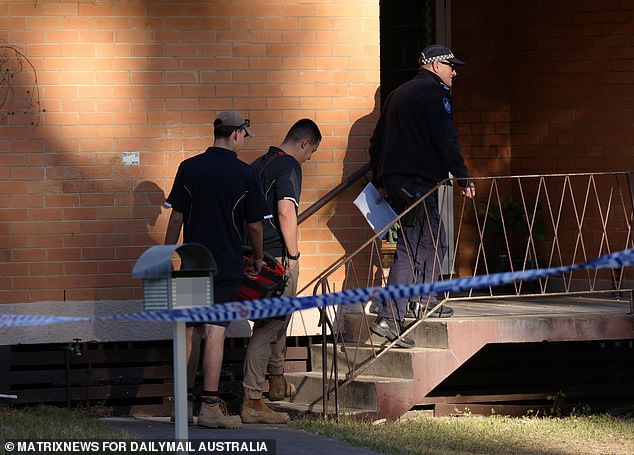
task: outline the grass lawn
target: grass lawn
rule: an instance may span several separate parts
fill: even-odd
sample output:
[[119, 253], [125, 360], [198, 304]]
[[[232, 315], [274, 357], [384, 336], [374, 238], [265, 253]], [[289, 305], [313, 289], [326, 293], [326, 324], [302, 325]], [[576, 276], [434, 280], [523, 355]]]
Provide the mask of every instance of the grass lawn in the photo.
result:
[[0, 438], [4, 440], [13, 439], [33, 440], [54, 439], [66, 440], [93, 439], [113, 440], [118, 439], [132, 439], [128, 433], [113, 429], [102, 423], [98, 419], [97, 409], [71, 409], [40, 406], [16, 409], [0, 406]]
[[339, 421], [297, 421], [293, 424], [300, 428], [338, 439], [382, 453], [393, 454], [448, 455], [482, 454], [509, 455], [513, 454], [540, 455], [634, 455], [634, 417], [618, 418], [605, 415], [558, 418], [539, 418], [535, 417], [515, 418], [499, 416], [490, 417], [468, 416], [432, 418], [421, 415], [415, 418], [394, 422], [376, 424], [366, 421], [357, 421], [344, 418]]
[[[535, 417], [513, 418], [501, 416], [487, 417], [464, 415], [453, 417], [432, 418], [421, 415], [414, 418], [393, 422], [376, 423], [342, 418], [338, 421], [296, 420], [291, 423], [296, 427], [368, 448], [379, 453], [396, 454], [464, 455], [468, 454], [523, 455], [634, 455], [634, 418], [630, 415], [622, 417], [603, 415], [558, 418], [548, 417]], [[100, 422], [97, 418], [105, 416], [96, 408], [70, 409], [41, 406], [16, 409], [0, 406], [0, 440], [14, 439], [105, 440], [129, 440], [134, 438], [125, 432], [114, 429]], [[5, 451], [0, 446], [0, 454]]]

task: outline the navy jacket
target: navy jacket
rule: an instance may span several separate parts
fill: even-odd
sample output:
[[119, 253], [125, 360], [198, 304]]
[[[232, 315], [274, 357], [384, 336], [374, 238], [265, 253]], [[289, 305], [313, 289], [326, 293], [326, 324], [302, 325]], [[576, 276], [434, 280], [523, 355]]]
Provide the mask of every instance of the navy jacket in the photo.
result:
[[[373, 183], [378, 187], [383, 187], [382, 178], [387, 175], [408, 175], [420, 177], [431, 187], [448, 177], [450, 171], [454, 177], [465, 179], [469, 177], [457, 140], [457, 134], [453, 126], [451, 91], [434, 73], [423, 69], [413, 78], [390, 93], [383, 106], [380, 118], [371, 137], [369, 150], [373, 175]], [[463, 186], [467, 186], [468, 180], [458, 182]]]

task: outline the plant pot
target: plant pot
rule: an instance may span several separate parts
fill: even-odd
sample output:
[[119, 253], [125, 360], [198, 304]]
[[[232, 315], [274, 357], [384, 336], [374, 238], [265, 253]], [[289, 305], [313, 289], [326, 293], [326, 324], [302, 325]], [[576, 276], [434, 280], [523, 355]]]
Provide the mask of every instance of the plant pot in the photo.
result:
[[388, 269], [391, 267], [396, 249], [396, 242], [389, 242], [385, 240], [382, 240], [380, 252], [381, 258], [381, 263], [384, 269], [390, 270]]

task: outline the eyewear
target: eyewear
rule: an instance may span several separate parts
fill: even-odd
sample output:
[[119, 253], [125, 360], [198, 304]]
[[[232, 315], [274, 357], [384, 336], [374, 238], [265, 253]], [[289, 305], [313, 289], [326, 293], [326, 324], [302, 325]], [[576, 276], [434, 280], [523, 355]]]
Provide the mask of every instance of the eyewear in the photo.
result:
[[449, 67], [450, 67], [452, 71], [456, 71], [455, 70], [456, 65], [450, 62], [440, 61], [438, 62]]

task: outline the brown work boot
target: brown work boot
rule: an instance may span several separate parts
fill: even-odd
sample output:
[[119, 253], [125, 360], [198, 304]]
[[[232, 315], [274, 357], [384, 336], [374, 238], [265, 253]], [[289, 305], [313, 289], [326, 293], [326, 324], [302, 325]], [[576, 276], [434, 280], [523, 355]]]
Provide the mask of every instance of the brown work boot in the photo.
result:
[[286, 397], [292, 397], [296, 395], [296, 388], [294, 384], [287, 382], [283, 374], [272, 375], [273, 374], [269, 376], [269, 388], [268, 397], [270, 401], [278, 401], [282, 400]]
[[284, 412], [275, 412], [265, 404], [262, 398], [253, 400], [245, 396], [241, 413], [240, 415], [244, 423], [256, 423], [279, 424], [286, 424], [290, 422], [290, 416]]
[[223, 400], [219, 398], [205, 398], [202, 403], [200, 413], [197, 422], [198, 426], [202, 426], [212, 428], [218, 428], [235, 429], [241, 427], [242, 422], [239, 416], [233, 415], [229, 415], [227, 411], [226, 406]]

